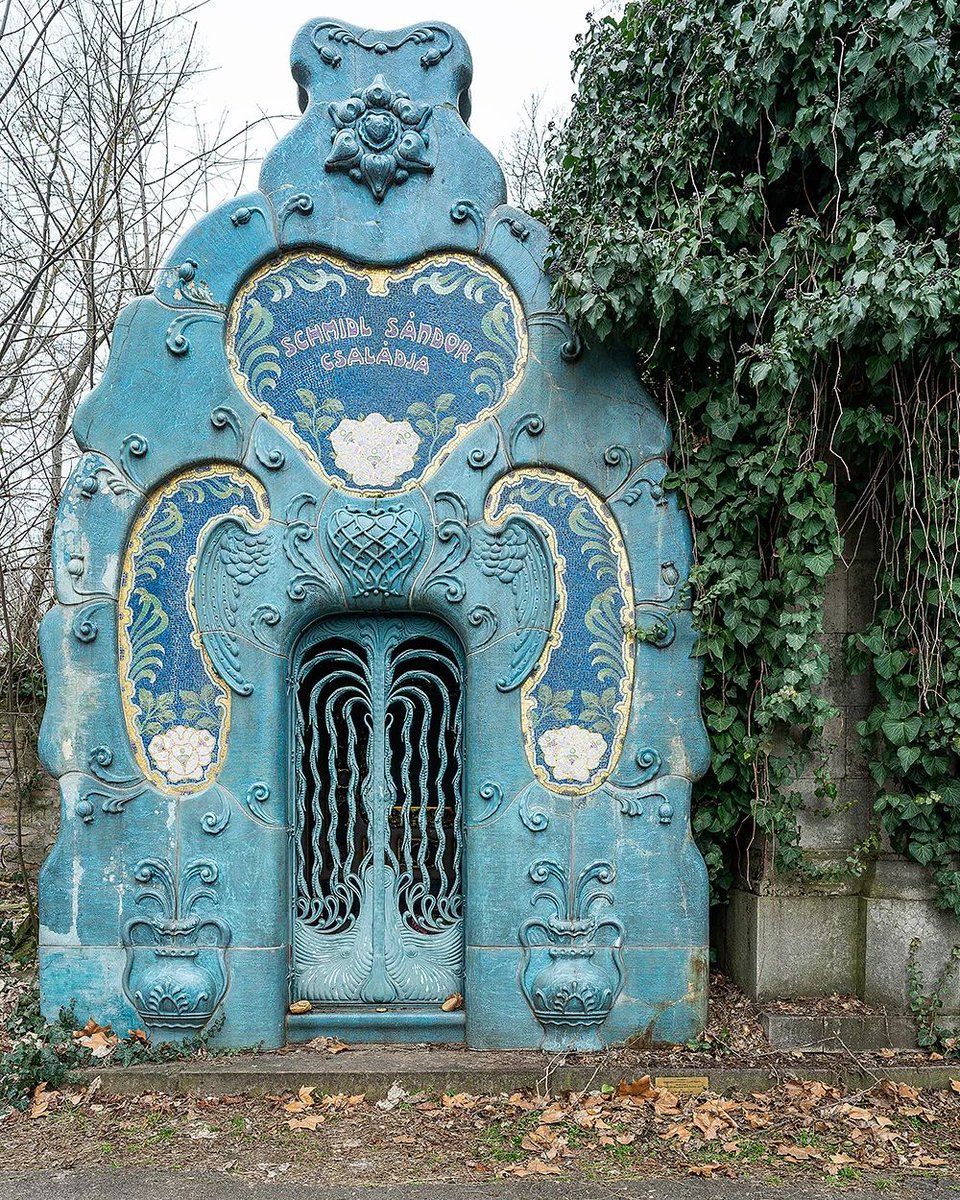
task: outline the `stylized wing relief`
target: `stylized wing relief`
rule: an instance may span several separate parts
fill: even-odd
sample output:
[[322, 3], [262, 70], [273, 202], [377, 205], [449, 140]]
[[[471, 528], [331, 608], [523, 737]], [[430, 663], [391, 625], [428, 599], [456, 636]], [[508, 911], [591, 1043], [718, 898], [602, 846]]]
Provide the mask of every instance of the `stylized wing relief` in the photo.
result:
[[197, 626], [203, 645], [218, 676], [237, 694], [247, 697], [253, 690], [253, 685], [245, 676], [241, 667], [240, 641], [237, 635], [237, 619], [241, 590], [264, 574], [269, 567], [273, 548], [270, 533], [265, 530], [251, 530], [242, 520], [228, 515], [210, 528], [200, 544], [194, 580], [194, 595]]
[[515, 515], [508, 518], [496, 532], [485, 534], [479, 543], [477, 553], [483, 572], [510, 586], [517, 626], [508, 674], [497, 679], [498, 690], [506, 692], [515, 689], [527, 679], [544, 652], [551, 634], [557, 597], [556, 574], [554, 557], [546, 534], [525, 516]]

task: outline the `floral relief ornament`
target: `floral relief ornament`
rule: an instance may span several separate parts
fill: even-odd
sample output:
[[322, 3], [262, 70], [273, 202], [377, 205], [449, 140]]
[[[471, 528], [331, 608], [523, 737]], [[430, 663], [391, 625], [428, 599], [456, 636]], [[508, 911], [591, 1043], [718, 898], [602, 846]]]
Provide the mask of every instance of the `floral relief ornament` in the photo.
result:
[[336, 128], [331, 136], [332, 148], [324, 164], [327, 171], [346, 171], [357, 183], [365, 183], [379, 204], [393, 183], [404, 183], [414, 171], [428, 173], [433, 171], [433, 165], [428, 159], [429, 136], [424, 130], [432, 112], [432, 106], [417, 104], [404, 92], [392, 92], [382, 74], [378, 74], [372, 84], [345, 100], [332, 103], [328, 110]]
[[420, 440], [419, 436], [407, 420], [391, 421], [377, 411], [359, 419], [346, 418], [340, 421], [330, 438], [337, 467], [359, 485], [388, 486], [413, 469]]
[[555, 779], [586, 783], [602, 761], [607, 749], [606, 741], [602, 735], [575, 724], [549, 730], [538, 737], [538, 744], [545, 761]]
[[152, 738], [148, 746], [148, 752], [160, 770], [171, 784], [202, 780], [205, 770], [211, 763], [215, 746], [214, 736], [207, 730], [180, 725], [176, 725]]

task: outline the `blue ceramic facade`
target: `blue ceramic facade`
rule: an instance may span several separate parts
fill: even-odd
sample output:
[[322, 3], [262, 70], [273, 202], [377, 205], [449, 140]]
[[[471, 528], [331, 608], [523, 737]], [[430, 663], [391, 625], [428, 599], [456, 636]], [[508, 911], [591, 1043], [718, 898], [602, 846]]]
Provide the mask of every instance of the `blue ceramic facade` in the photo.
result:
[[62, 831], [41, 875], [41, 985], [47, 1013], [75, 1000], [79, 1014], [175, 1039], [206, 1028], [218, 1044], [274, 1046], [334, 1031], [348, 1040], [466, 1041], [471, 1047], [597, 1048], [635, 1036], [681, 1042], [702, 1026], [706, 1001], [707, 881], [689, 826], [690, 786], [708, 763], [686, 582], [692, 552], [687, 519], [663, 484], [670, 432], [623, 354], [584, 346], [550, 306], [544, 228], [506, 204], [501, 169], [466, 128], [471, 62], [462, 37], [442, 23], [377, 34], [322, 19], [300, 30], [291, 57], [304, 117], [264, 162], [260, 190], [208, 214], [183, 238], [153, 293], [123, 311], [104, 378], [79, 409], [74, 429], [83, 453], [62, 500], [53, 547], [57, 602], [41, 629], [50, 689], [40, 753], [62, 788]]

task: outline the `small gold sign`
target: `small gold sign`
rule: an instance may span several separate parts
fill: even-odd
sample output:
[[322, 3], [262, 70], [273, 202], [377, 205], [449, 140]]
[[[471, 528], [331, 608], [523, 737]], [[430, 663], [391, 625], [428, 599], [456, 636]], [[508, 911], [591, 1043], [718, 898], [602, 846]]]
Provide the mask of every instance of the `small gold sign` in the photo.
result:
[[708, 1090], [709, 1086], [709, 1081], [708, 1077], [685, 1076], [681, 1077], [664, 1077], [655, 1077], [655, 1086], [659, 1089], [668, 1091], [676, 1095], [695, 1094]]

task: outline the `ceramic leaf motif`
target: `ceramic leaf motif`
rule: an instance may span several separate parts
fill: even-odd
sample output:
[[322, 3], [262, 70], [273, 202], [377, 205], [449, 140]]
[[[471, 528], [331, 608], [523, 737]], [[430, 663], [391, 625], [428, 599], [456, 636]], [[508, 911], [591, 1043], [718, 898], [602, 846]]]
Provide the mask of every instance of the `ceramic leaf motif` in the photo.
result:
[[345, 490], [374, 495], [408, 490], [423, 481], [474, 428], [501, 408], [519, 383], [527, 359], [527, 336], [521, 305], [507, 282], [491, 267], [463, 254], [434, 255], [397, 270], [369, 269], [345, 263], [329, 254], [293, 253], [255, 274], [241, 290], [231, 311], [227, 345], [236, 380], [249, 399], [295, 443], [325, 482]]

